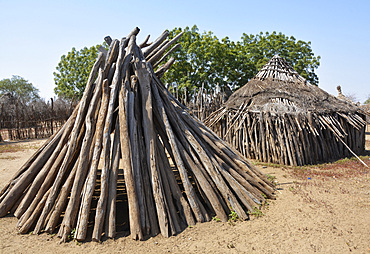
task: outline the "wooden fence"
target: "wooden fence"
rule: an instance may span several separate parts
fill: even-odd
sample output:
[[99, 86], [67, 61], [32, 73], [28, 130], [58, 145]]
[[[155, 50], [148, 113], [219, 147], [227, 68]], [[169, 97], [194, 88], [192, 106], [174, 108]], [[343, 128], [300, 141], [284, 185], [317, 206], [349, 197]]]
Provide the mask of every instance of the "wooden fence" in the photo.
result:
[[167, 88], [170, 92], [180, 103], [184, 105], [189, 109], [191, 114], [197, 118], [202, 121], [207, 118], [210, 114], [219, 108], [228, 98], [231, 92], [227, 93], [216, 84], [216, 88], [210, 89], [206, 89], [203, 84], [196, 92], [195, 87], [193, 91], [186, 90], [186, 87], [180, 89], [176, 86], [168, 86]]
[[54, 134], [66, 121], [66, 119], [46, 119], [41, 121], [18, 121], [14, 122], [6, 121], [0, 121], [0, 141], [5, 140], [32, 139], [49, 137]]

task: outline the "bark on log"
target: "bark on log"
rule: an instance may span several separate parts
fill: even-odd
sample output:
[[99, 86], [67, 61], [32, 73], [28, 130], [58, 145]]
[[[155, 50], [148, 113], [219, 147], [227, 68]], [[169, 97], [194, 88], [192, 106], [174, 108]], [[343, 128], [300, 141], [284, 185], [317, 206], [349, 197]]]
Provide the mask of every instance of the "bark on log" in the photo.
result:
[[[46, 223], [47, 225], [45, 231], [52, 233], [54, 230], [59, 220], [60, 216], [64, 210], [63, 210], [66, 206], [68, 199], [67, 199], [71, 189], [75, 174], [78, 164], [79, 150], [81, 146], [84, 135], [85, 129], [84, 124], [77, 139], [76, 146], [76, 150], [73, 154], [71, 158], [70, 162], [66, 167], [68, 170], [67, 175], [67, 180], [63, 183], [63, 181], [59, 182], [64, 186], [62, 186], [59, 194], [55, 201], [52, 208], [48, 212], [45, 208], [47, 203], [46, 203], [33, 232], [35, 234], [39, 234], [43, 228]], [[54, 183], [60, 180], [56, 176]], [[49, 196], [48, 198], [47, 202], [49, 200]], [[53, 191], [53, 189], [50, 190]]]
[[79, 241], [83, 241], [86, 237], [88, 218], [90, 210], [93, 193], [95, 188], [97, 173], [98, 166], [102, 149], [103, 133], [105, 120], [108, 107], [109, 99], [109, 92], [108, 81], [106, 78], [103, 82], [103, 95], [97, 123], [96, 128], [96, 138], [92, 160], [89, 173], [85, 183], [84, 194], [83, 192], [82, 198], [77, 226], [76, 225], [75, 239]]
[[83, 96], [80, 102], [80, 106], [77, 115], [71, 135], [69, 146], [65, 157], [61, 167], [58, 172], [56, 180], [53, 184], [52, 189], [45, 204], [43, 211], [39, 219], [38, 224], [43, 224], [53, 205], [57, 196], [58, 191], [61, 185], [61, 182], [68, 169], [68, 167], [76, 150], [77, 140], [81, 130], [89, 103], [91, 99], [93, 90], [93, 83], [99, 68], [104, 63], [103, 54], [99, 53], [98, 57], [93, 67], [88, 80]]
[[101, 191], [96, 211], [95, 221], [93, 233], [93, 241], [100, 241], [101, 236], [103, 227], [103, 222], [105, 217], [105, 213], [107, 208], [107, 203], [106, 201], [108, 193], [108, 186], [110, 159], [110, 154], [111, 144], [110, 135], [112, 128], [112, 122], [114, 107], [122, 78], [121, 75], [121, 68], [130, 57], [130, 53], [126, 54], [125, 47], [126, 42], [127, 38], [123, 38], [119, 45], [119, 51], [116, 66], [116, 68], [112, 82], [111, 88], [110, 97], [104, 130], [103, 139], [103, 151], [104, 165], [102, 170], [101, 179]]
[[[4, 193], [7, 192], [7, 194], [10, 190], [19, 179], [22, 174], [30, 167], [35, 160], [40, 154], [45, 147], [51, 142], [58, 133], [59, 132], [55, 133], [40, 147], [37, 150], [22, 166], [13, 176], [11, 180], [6, 184], [0, 192], [0, 203], [4, 197]], [[67, 125], [69, 121], [68, 121], [64, 124]], [[63, 128], [64, 127], [60, 128], [63, 129]], [[63, 130], [58, 130], [61, 131]]]
[[155, 144], [152, 107], [152, 95], [150, 86], [151, 82], [149, 73], [144, 71], [147, 68], [146, 63], [141, 61], [144, 58], [138, 54], [138, 49], [133, 52], [136, 52], [134, 65], [136, 69], [137, 73], [136, 74], [139, 80], [140, 90], [142, 98], [143, 126], [145, 126], [144, 133], [144, 137], [145, 141], [147, 164], [149, 167], [152, 186], [155, 203], [157, 210], [157, 215], [161, 234], [166, 237], [170, 236], [169, 235], [168, 222], [167, 214], [165, 210], [164, 203], [164, 197], [162, 184], [156, 167], [156, 163]]
[[57, 145], [62, 135], [63, 131], [60, 131], [46, 147], [42, 151], [35, 161], [31, 165], [24, 173], [21, 178], [17, 181], [0, 203], [0, 217], [3, 217], [8, 214], [9, 210], [11, 209], [13, 205], [32, 181], [50, 156]]
[[[42, 169], [34, 180], [26, 195], [22, 200], [14, 214], [18, 218], [23, 215], [26, 209], [33, 211], [29, 209], [31, 202], [35, 204], [42, 198], [49, 187], [56, 174], [57, 167], [61, 167], [59, 163], [55, 163], [57, 158], [58, 157], [62, 159], [59, 155], [66, 144], [73, 127], [75, 119], [77, 115], [77, 110], [75, 109], [72, 115], [69, 119], [67, 123], [60, 140], [57, 146], [48, 160]], [[19, 220], [18, 224], [22, 224], [22, 220]], [[26, 214], [26, 220], [28, 217]], [[40, 188], [42, 184], [42, 188]]]
[[147, 56], [155, 49], [168, 37], [169, 33], [167, 30], [163, 32], [151, 45], [147, 47], [143, 50], [143, 54], [145, 57]]
[[59, 230], [60, 234], [64, 242], [68, 240], [68, 236], [74, 227], [78, 210], [75, 208], [80, 206], [80, 199], [81, 193], [88, 169], [89, 164], [90, 160], [90, 156], [91, 144], [92, 144], [95, 131], [95, 113], [98, 107], [102, 92], [103, 74], [103, 69], [100, 69], [97, 83], [95, 87], [95, 91], [88, 110], [86, 117], [85, 124], [86, 128], [85, 135], [80, 152], [80, 156], [77, 170], [72, 189], [67, 208], [64, 215], [62, 224]]
[[161, 115], [161, 120], [164, 122], [167, 134], [172, 151], [175, 157], [175, 162], [179, 170], [182, 181], [191, 207], [198, 222], [204, 222], [205, 220], [204, 216], [201, 211], [199, 205], [199, 201], [189, 180], [188, 175], [181, 157], [179, 149], [175, 140], [173, 131], [171, 127], [161, 98], [159, 94], [155, 82], [152, 85], [153, 92], [157, 107], [158, 107]]
[[108, 238], [114, 238], [116, 234], [116, 198], [117, 190], [116, 192], [119, 165], [120, 157], [121, 150], [120, 149], [121, 144], [120, 143], [119, 118], [117, 118], [113, 143], [111, 164], [109, 178], [109, 186], [107, 206], [107, 213], [105, 221], [105, 233]]
[[132, 74], [131, 79], [131, 89], [129, 89], [128, 94], [127, 117], [128, 124], [131, 149], [132, 153], [132, 157], [133, 175], [136, 188], [138, 202], [140, 214], [141, 224], [143, 234], [150, 234], [150, 222], [144, 188], [143, 184], [150, 181], [144, 181], [142, 169], [145, 168], [141, 166], [141, 161], [139, 145], [139, 137], [138, 130], [139, 128], [137, 119], [140, 120], [140, 116], [139, 113], [141, 109], [140, 104], [138, 93], [138, 80], [136, 76]]
[[139, 206], [134, 178], [133, 174], [131, 149], [129, 133], [127, 122], [128, 94], [128, 90], [131, 86], [130, 87], [129, 80], [131, 78], [126, 76], [126, 80], [121, 90], [119, 98], [119, 118], [120, 136], [122, 155], [122, 159], [124, 171], [124, 175], [127, 194], [128, 199], [129, 213], [130, 232], [133, 239], [138, 240], [136, 239], [143, 240], [143, 235], [140, 220], [140, 213]]

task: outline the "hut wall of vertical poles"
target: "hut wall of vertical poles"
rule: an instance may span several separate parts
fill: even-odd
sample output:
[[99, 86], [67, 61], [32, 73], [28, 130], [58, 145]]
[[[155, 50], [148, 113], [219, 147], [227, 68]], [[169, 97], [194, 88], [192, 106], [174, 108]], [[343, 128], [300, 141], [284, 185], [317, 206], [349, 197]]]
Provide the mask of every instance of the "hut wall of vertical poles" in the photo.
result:
[[208, 117], [205, 122], [212, 130], [248, 158], [254, 159], [264, 162], [298, 166], [296, 165], [314, 164], [351, 156], [352, 153], [359, 154], [363, 153], [365, 148], [365, 117], [356, 105], [337, 98], [328, 94], [316, 86], [312, 85], [302, 77], [282, 58], [274, 56], [251, 81], [234, 93], [224, 105]]
[[187, 87], [181, 88], [177, 86], [169, 86], [168, 89], [179, 102], [184, 105], [188, 108], [190, 113], [202, 121], [208, 117], [212, 113], [222, 106], [226, 102], [227, 98], [231, 95], [230, 89], [220, 88], [219, 84], [216, 84], [216, 89], [207, 89], [203, 84], [197, 91], [195, 87], [193, 91], [189, 91], [185, 88]]

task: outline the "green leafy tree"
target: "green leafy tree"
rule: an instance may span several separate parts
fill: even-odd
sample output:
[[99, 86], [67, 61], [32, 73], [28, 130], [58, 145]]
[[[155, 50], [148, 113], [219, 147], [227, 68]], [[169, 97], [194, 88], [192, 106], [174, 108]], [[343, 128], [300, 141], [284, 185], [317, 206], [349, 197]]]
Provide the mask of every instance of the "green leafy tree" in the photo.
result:
[[185, 87], [190, 91], [203, 85], [207, 88], [214, 88], [218, 83], [222, 89], [228, 87], [234, 89], [238, 88], [244, 85], [276, 54], [278, 54], [286, 59], [300, 75], [306, 78], [313, 84], [318, 84], [318, 78], [314, 71], [319, 65], [320, 56], [316, 57], [312, 51], [310, 42], [298, 41], [293, 37], [288, 37], [281, 33], [277, 34], [277, 32], [254, 35], [243, 34], [241, 41], [233, 42], [227, 37], [220, 40], [211, 32], [200, 33], [196, 25], [191, 28], [187, 27], [185, 29], [177, 28], [170, 31], [170, 38], [172, 38], [182, 31], [185, 32], [179, 41], [182, 47], [172, 54], [176, 59], [176, 61], [169, 71], [163, 77], [165, 83], [173, 84], [177, 84], [180, 88]]
[[182, 47], [173, 53], [176, 61], [163, 78], [165, 83], [176, 83], [180, 88], [187, 87], [190, 92], [194, 87], [199, 87], [203, 85], [207, 88], [215, 87], [218, 82], [222, 86], [227, 84], [227, 79], [229, 75], [229, 63], [233, 63], [227, 60], [236, 54], [232, 50], [236, 45], [229, 41], [222, 42], [211, 32], [205, 32], [201, 34], [196, 26], [191, 27], [193, 28], [186, 27], [185, 29], [180, 28], [176, 28], [170, 32], [170, 38], [172, 38], [182, 31], [185, 32], [179, 41]]
[[80, 99], [82, 96], [92, 67], [96, 59], [100, 45], [99, 45], [88, 48], [86, 47], [80, 50], [77, 50], [73, 47], [71, 52], [68, 52], [68, 54], [61, 57], [61, 59], [56, 68], [57, 71], [53, 73], [56, 86], [54, 89], [55, 94], [64, 98], [72, 100], [73, 99]]
[[22, 103], [27, 104], [35, 100], [40, 99], [40, 97], [38, 93], [40, 91], [35, 87], [34, 87], [32, 83], [29, 82], [22, 77], [15, 75], [13, 75], [11, 79], [4, 79], [0, 81], [0, 96], [8, 93], [22, 102]]
[[313, 84], [318, 85], [318, 78], [314, 71], [319, 67], [320, 56], [315, 57], [311, 47], [311, 42], [306, 42], [299, 40], [298, 41], [292, 36], [289, 37], [281, 33], [274, 32], [270, 34], [268, 32], [255, 35], [251, 35], [243, 34], [241, 42], [242, 50], [240, 54], [244, 55], [252, 64], [256, 68], [255, 73], [259, 70], [276, 54], [282, 57], [303, 77]]

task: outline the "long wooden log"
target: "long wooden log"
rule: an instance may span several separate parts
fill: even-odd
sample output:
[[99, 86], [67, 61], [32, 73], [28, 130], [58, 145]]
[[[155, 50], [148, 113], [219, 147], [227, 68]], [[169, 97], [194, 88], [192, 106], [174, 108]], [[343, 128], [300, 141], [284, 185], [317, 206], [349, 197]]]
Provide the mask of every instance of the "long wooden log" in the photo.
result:
[[[172, 192], [171, 191], [168, 180], [168, 172], [165, 168], [168, 164], [165, 167], [165, 161], [169, 160], [168, 159], [164, 152], [160, 152], [163, 148], [163, 147], [159, 139], [158, 137], [156, 142], [157, 146], [156, 152], [159, 159], [158, 162], [158, 167], [160, 176], [162, 180], [164, 190], [165, 198], [165, 205], [167, 209], [169, 224], [171, 232], [170, 235], [175, 235], [181, 231], [181, 227], [180, 224], [181, 224], [177, 209], [175, 207], [173, 200]], [[170, 174], [174, 174], [171, 171]]]
[[147, 56], [154, 50], [168, 37], [169, 33], [167, 30], [163, 32], [151, 45], [147, 47], [142, 51], [144, 56], [146, 57]]
[[117, 61], [116, 68], [112, 82], [111, 88], [110, 97], [104, 130], [103, 139], [103, 145], [104, 149], [103, 152], [104, 164], [101, 175], [101, 191], [97, 206], [93, 234], [93, 241], [100, 241], [101, 236], [103, 227], [103, 223], [107, 207], [108, 184], [109, 174], [110, 158], [110, 154], [111, 144], [110, 135], [112, 128], [113, 123], [112, 122], [114, 107], [122, 78], [121, 75], [121, 69], [123, 65], [124, 67], [126, 61], [131, 58], [131, 53], [126, 54], [125, 47], [126, 41], [129, 39], [123, 38], [120, 43], [119, 48], [119, 52]]
[[173, 131], [168, 119], [162, 100], [158, 92], [156, 84], [152, 82], [152, 88], [157, 107], [159, 108], [161, 116], [161, 120], [164, 122], [167, 134], [171, 147], [172, 151], [175, 156], [175, 162], [178, 168], [190, 205], [196, 217], [198, 222], [204, 222], [205, 220], [204, 216], [200, 210], [199, 201], [191, 184], [188, 175], [181, 157], [179, 149], [175, 141]]
[[62, 135], [63, 131], [60, 131], [46, 147], [42, 150], [40, 154], [26, 171], [22, 175], [21, 179], [18, 180], [3, 199], [0, 204], [0, 217], [6, 216], [10, 209], [17, 200], [32, 181], [50, 156], [57, 145]]
[[29, 214], [33, 210], [29, 208], [32, 201], [34, 210], [34, 205], [44, 196], [44, 194], [50, 186], [52, 181], [55, 177], [57, 168], [61, 165], [55, 163], [55, 161], [60, 154], [63, 148], [67, 142], [73, 127], [75, 119], [77, 115], [77, 108], [76, 108], [69, 119], [65, 129], [61, 138], [57, 146], [48, 160], [40, 172], [37, 176], [33, 181], [27, 193], [18, 207], [14, 214], [18, 219], [25, 211], [26, 209], [30, 210], [28, 214], [19, 220], [18, 224], [21, 225], [23, 219], [28, 219]]
[[96, 138], [92, 160], [89, 173], [85, 183], [85, 187], [81, 203], [78, 221], [76, 226], [75, 239], [79, 241], [83, 241], [86, 237], [88, 218], [90, 210], [93, 194], [95, 187], [97, 175], [97, 171], [101, 153], [102, 149], [103, 130], [109, 101], [109, 92], [108, 81], [106, 78], [103, 82], [103, 94], [101, 106], [99, 112], [98, 120], [96, 126]]
[[[39, 202], [46, 197], [45, 194], [52, 183], [53, 177], [49, 175], [48, 174], [49, 179], [45, 181], [44, 182], [36, 196], [26, 211], [22, 216], [18, 222], [17, 225], [18, 228], [22, 227], [22, 230], [19, 230], [20, 233], [27, 233], [31, 226], [34, 221], [31, 219], [30, 221], [30, 217], [36, 219], [36, 218], [35, 214], [39, 214], [37, 210], [44, 208], [41, 206], [39, 206]], [[68, 148], [68, 144], [67, 146], [66, 144], [60, 153], [53, 166], [55, 168], [60, 167]], [[23, 225], [23, 223], [28, 224], [28, 227], [27, 225]], [[57, 173], [54, 173], [54, 178], [56, 174]]]
[[95, 89], [94, 94], [89, 107], [86, 117], [85, 124], [86, 128], [85, 135], [80, 152], [80, 157], [78, 166], [72, 189], [68, 204], [63, 219], [62, 224], [59, 230], [60, 231], [59, 235], [62, 235], [62, 241], [68, 241], [68, 236], [72, 230], [75, 223], [78, 209], [75, 208], [80, 206], [80, 199], [81, 193], [88, 169], [89, 164], [90, 160], [90, 156], [91, 144], [92, 144], [95, 131], [95, 119], [96, 111], [98, 107], [102, 92], [103, 74], [103, 69], [100, 69], [99, 73], [99, 77]]
[[265, 135], [263, 123], [264, 123], [264, 115], [262, 111], [259, 115], [259, 129], [260, 137], [262, 148], [262, 161], [267, 162], [266, 147], [266, 135]]
[[170, 39], [165, 39], [162, 43], [155, 48], [152, 52], [145, 57], [145, 58], [149, 64], [149, 61], [153, 56], [157, 54], [157, 52], [158, 52], [168, 44], [169, 40]]
[[104, 79], [107, 78], [108, 75], [110, 70], [113, 63], [115, 63], [118, 56], [119, 48], [119, 42], [116, 38], [115, 40], [111, 41], [111, 42], [108, 53], [106, 57], [104, 69], [104, 73], [103, 77]]
[[[143, 133], [144, 133], [142, 121], [138, 121], [138, 129], [137, 133], [138, 135], [138, 139], [140, 162], [140, 166], [142, 178], [144, 183], [143, 187], [144, 191], [146, 210], [148, 214], [149, 224], [149, 228], [146, 228], [146, 233], [156, 237], [160, 232], [156, 208], [151, 181], [151, 174], [149, 166], [147, 163], [145, 142]], [[141, 104], [139, 109], [137, 112], [137, 119], [142, 119]]]
[[[45, 213], [45, 207], [44, 207], [40, 216], [39, 217], [35, 227], [32, 234], [40, 234], [46, 223], [45, 231], [52, 233], [56, 226], [59, 221], [60, 216], [64, 210], [68, 200], [68, 196], [72, 187], [72, 185], [77, 167], [78, 166], [79, 150], [81, 146], [85, 132], [85, 125], [83, 125], [78, 137], [76, 145], [76, 149], [72, 155], [70, 162], [67, 166], [68, 172], [66, 172], [66, 176], [67, 180], [62, 180], [61, 184], [63, 184], [59, 193], [51, 210], [47, 213]], [[59, 180], [56, 176], [54, 182], [59, 181]], [[52, 186], [51, 189], [52, 192]]]
[[158, 60], [153, 66], [153, 68], [155, 68], [164, 61], [167, 57], [168, 56], [173, 52], [182, 47], [181, 46], [180, 44], [176, 44], [175, 46], [170, 49], [167, 53], [162, 56], [164, 57], [160, 57], [162, 58]]
[[37, 205], [36, 209], [35, 210], [36, 212], [32, 214], [32, 215], [22, 226], [19, 230], [20, 233], [26, 233], [32, 225], [35, 220], [36, 220], [37, 216], [41, 213], [43, 205], [44, 205], [50, 192], [50, 188], [45, 194], [41, 200]]
[[271, 139], [271, 135], [268, 123], [266, 117], [267, 119], [266, 115], [263, 120], [263, 125], [265, 128], [266, 138], [265, 142], [266, 146], [267, 160], [268, 163], [271, 163], [271, 161], [273, 158], [273, 151]]
[[119, 118], [117, 118], [115, 129], [114, 140], [113, 138], [112, 157], [109, 178], [109, 185], [107, 205], [107, 210], [105, 224], [105, 233], [108, 238], [114, 238], [116, 234], [116, 204], [117, 184], [119, 164], [121, 151], [120, 148], [121, 144], [120, 143]]
[[154, 135], [155, 137], [153, 122], [153, 115], [152, 108], [153, 104], [152, 99], [152, 95], [150, 87], [151, 82], [150, 77], [150, 72], [145, 71], [147, 67], [145, 62], [141, 61], [142, 57], [138, 49], [134, 51], [135, 53], [135, 60], [134, 65], [137, 72], [136, 74], [139, 80], [140, 90], [142, 99], [143, 125], [145, 127], [144, 131], [144, 135], [146, 151], [146, 156], [147, 164], [149, 167], [153, 192], [155, 203], [157, 210], [157, 215], [161, 234], [166, 237], [170, 236], [169, 235], [168, 222], [167, 214], [165, 210], [164, 203], [164, 197], [162, 184], [157, 170], [155, 149], [156, 148]]
[[[78, 165], [78, 157], [74, 164], [65, 182], [62, 186], [60, 192], [53, 208], [50, 212], [50, 214], [47, 214], [44, 219], [41, 215], [35, 227], [34, 234], [39, 234], [45, 225], [45, 231], [49, 233], [53, 233], [59, 220], [61, 215], [67, 204], [68, 200], [69, 199], [67, 199], [72, 187], [76, 173]], [[48, 220], [46, 220], [46, 217], [48, 217]], [[41, 211], [44, 212], [45, 210]]]
[[93, 67], [88, 80], [83, 96], [80, 102], [80, 106], [77, 115], [71, 135], [70, 142], [67, 152], [61, 167], [58, 172], [56, 179], [51, 188], [52, 188], [44, 207], [43, 211], [40, 216], [38, 224], [39, 226], [43, 224], [46, 217], [49, 213], [57, 197], [58, 191], [62, 182], [64, 176], [68, 170], [69, 165], [75, 152], [77, 143], [78, 135], [80, 134], [81, 130], [88, 107], [89, 103], [91, 99], [94, 85], [93, 84], [99, 68], [104, 63], [103, 54], [99, 53], [98, 57]]
[[183, 32], [182, 32], [177, 35], [171, 40], [162, 47], [154, 54], [151, 56], [152, 55], [148, 55], [148, 62], [152, 64], [153, 65], [155, 65], [162, 56], [163, 56], [167, 49], [173, 45], [183, 34]]
[[143, 236], [140, 219], [140, 212], [135, 183], [133, 174], [132, 161], [132, 157], [130, 141], [128, 125], [127, 113], [128, 105], [128, 90], [130, 86], [129, 81], [130, 77], [126, 76], [125, 83], [121, 90], [119, 97], [119, 116], [120, 136], [124, 174], [127, 196], [128, 198], [129, 214], [130, 232], [133, 239], [138, 240], [136, 239], [142, 240]]
[[[32, 164], [35, 160], [40, 154], [43, 149], [51, 142], [58, 133], [59, 132], [55, 132], [51, 137], [49, 137], [47, 141], [43, 143], [43, 145], [39, 147], [35, 153], [24, 163], [20, 169], [16, 172], [8, 183], [4, 186], [0, 192], [0, 202], [1, 202], [4, 196], [3, 196], [5, 192], [9, 192], [10, 190], [20, 178], [20, 177]], [[67, 122], [63, 125], [67, 125], [68, 124], [68, 120]], [[62, 128], [58, 131], [62, 131], [63, 127]]]
[[146, 199], [145, 194], [144, 186], [146, 182], [143, 178], [143, 168], [141, 165], [141, 161], [139, 149], [139, 141], [138, 126], [137, 119], [140, 119], [139, 113], [141, 108], [140, 105], [138, 90], [138, 79], [136, 75], [132, 75], [130, 79], [131, 88], [128, 90], [127, 97], [128, 95], [127, 104], [127, 117], [129, 132], [130, 142], [132, 154], [132, 166], [133, 174], [136, 190], [138, 203], [139, 207], [141, 224], [143, 235], [147, 234], [148, 236], [150, 233], [150, 222]]
[[161, 66], [156, 70], [155, 75], [159, 77], [160, 78], [162, 77], [167, 70], [171, 67], [175, 60], [172, 56], [166, 63]]

